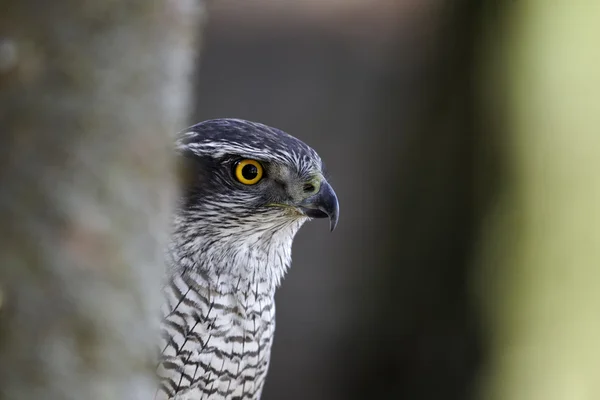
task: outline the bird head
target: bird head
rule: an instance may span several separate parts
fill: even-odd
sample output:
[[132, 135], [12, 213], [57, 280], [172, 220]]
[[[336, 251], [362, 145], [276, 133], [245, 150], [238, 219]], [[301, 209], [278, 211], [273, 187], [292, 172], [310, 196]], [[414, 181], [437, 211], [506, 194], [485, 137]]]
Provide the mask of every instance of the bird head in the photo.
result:
[[331, 231], [337, 226], [339, 210], [336, 194], [325, 178], [321, 159], [315, 151], [306, 144], [282, 131], [262, 124], [236, 119], [217, 119], [203, 122], [189, 128], [180, 134], [176, 143], [179, 159], [182, 192], [176, 213], [173, 240], [170, 247], [177, 264], [232, 278], [244, 279], [252, 275], [257, 279], [278, 285], [291, 260], [291, 245], [294, 236], [303, 223], [312, 218], [329, 218]]

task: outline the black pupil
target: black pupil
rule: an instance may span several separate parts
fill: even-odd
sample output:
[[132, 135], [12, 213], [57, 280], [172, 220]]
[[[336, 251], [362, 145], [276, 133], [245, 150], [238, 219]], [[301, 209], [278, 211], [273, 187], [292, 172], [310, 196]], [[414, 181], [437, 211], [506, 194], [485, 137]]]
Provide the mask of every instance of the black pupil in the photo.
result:
[[252, 180], [256, 178], [258, 174], [258, 169], [255, 165], [251, 164], [248, 164], [243, 167], [241, 172], [243, 177], [248, 180]]

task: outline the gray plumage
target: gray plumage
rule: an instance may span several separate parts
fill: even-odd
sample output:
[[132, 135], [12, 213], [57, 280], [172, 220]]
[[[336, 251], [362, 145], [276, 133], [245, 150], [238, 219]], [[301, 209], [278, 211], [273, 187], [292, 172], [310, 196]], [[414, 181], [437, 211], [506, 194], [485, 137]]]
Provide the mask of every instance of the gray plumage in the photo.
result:
[[[185, 400], [214, 399], [259, 399], [265, 382], [275, 326], [274, 294], [291, 262], [291, 249], [293, 238], [304, 222], [311, 218], [329, 217], [332, 231], [337, 222], [339, 210], [336, 196], [324, 177], [321, 159], [313, 149], [297, 139], [281, 131], [261, 124], [235, 119], [218, 119], [197, 124], [179, 135], [176, 142], [182, 179], [182, 190], [174, 217], [172, 238], [167, 250], [168, 278], [164, 290], [161, 355], [158, 372], [161, 382], [156, 398]], [[236, 173], [244, 160], [256, 160], [264, 173], [256, 184], [243, 184]], [[249, 170], [252, 176], [258, 170], [251, 166]]]

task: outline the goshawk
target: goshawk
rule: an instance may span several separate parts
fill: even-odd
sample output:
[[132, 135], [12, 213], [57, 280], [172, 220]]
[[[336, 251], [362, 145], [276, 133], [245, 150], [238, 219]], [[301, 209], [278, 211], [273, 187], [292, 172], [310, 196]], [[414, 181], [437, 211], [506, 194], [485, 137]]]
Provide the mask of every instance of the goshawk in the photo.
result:
[[324, 176], [322, 161], [314, 150], [299, 140], [280, 130], [257, 123], [235, 119], [216, 119], [200, 123], [179, 134], [176, 143], [182, 179], [182, 190], [173, 221], [173, 232], [167, 251], [168, 277], [164, 290], [161, 356], [157, 372], [161, 382], [156, 398], [188, 400], [213, 399], [260, 399], [268, 368], [275, 325], [274, 294], [291, 262], [291, 250], [293, 238], [303, 223], [312, 218], [329, 218], [331, 231], [338, 222], [339, 208], [336, 194]]

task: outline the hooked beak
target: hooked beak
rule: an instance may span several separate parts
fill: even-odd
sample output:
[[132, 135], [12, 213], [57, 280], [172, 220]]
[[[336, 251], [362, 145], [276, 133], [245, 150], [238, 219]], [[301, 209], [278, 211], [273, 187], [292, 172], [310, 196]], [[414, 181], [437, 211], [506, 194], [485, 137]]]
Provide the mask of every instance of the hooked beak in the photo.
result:
[[327, 181], [323, 180], [317, 193], [309, 197], [300, 203], [299, 207], [305, 215], [311, 218], [329, 218], [330, 222], [330, 231], [333, 231], [337, 225], [339, 214], [339, 205], [337, 197], [333, 189]]

